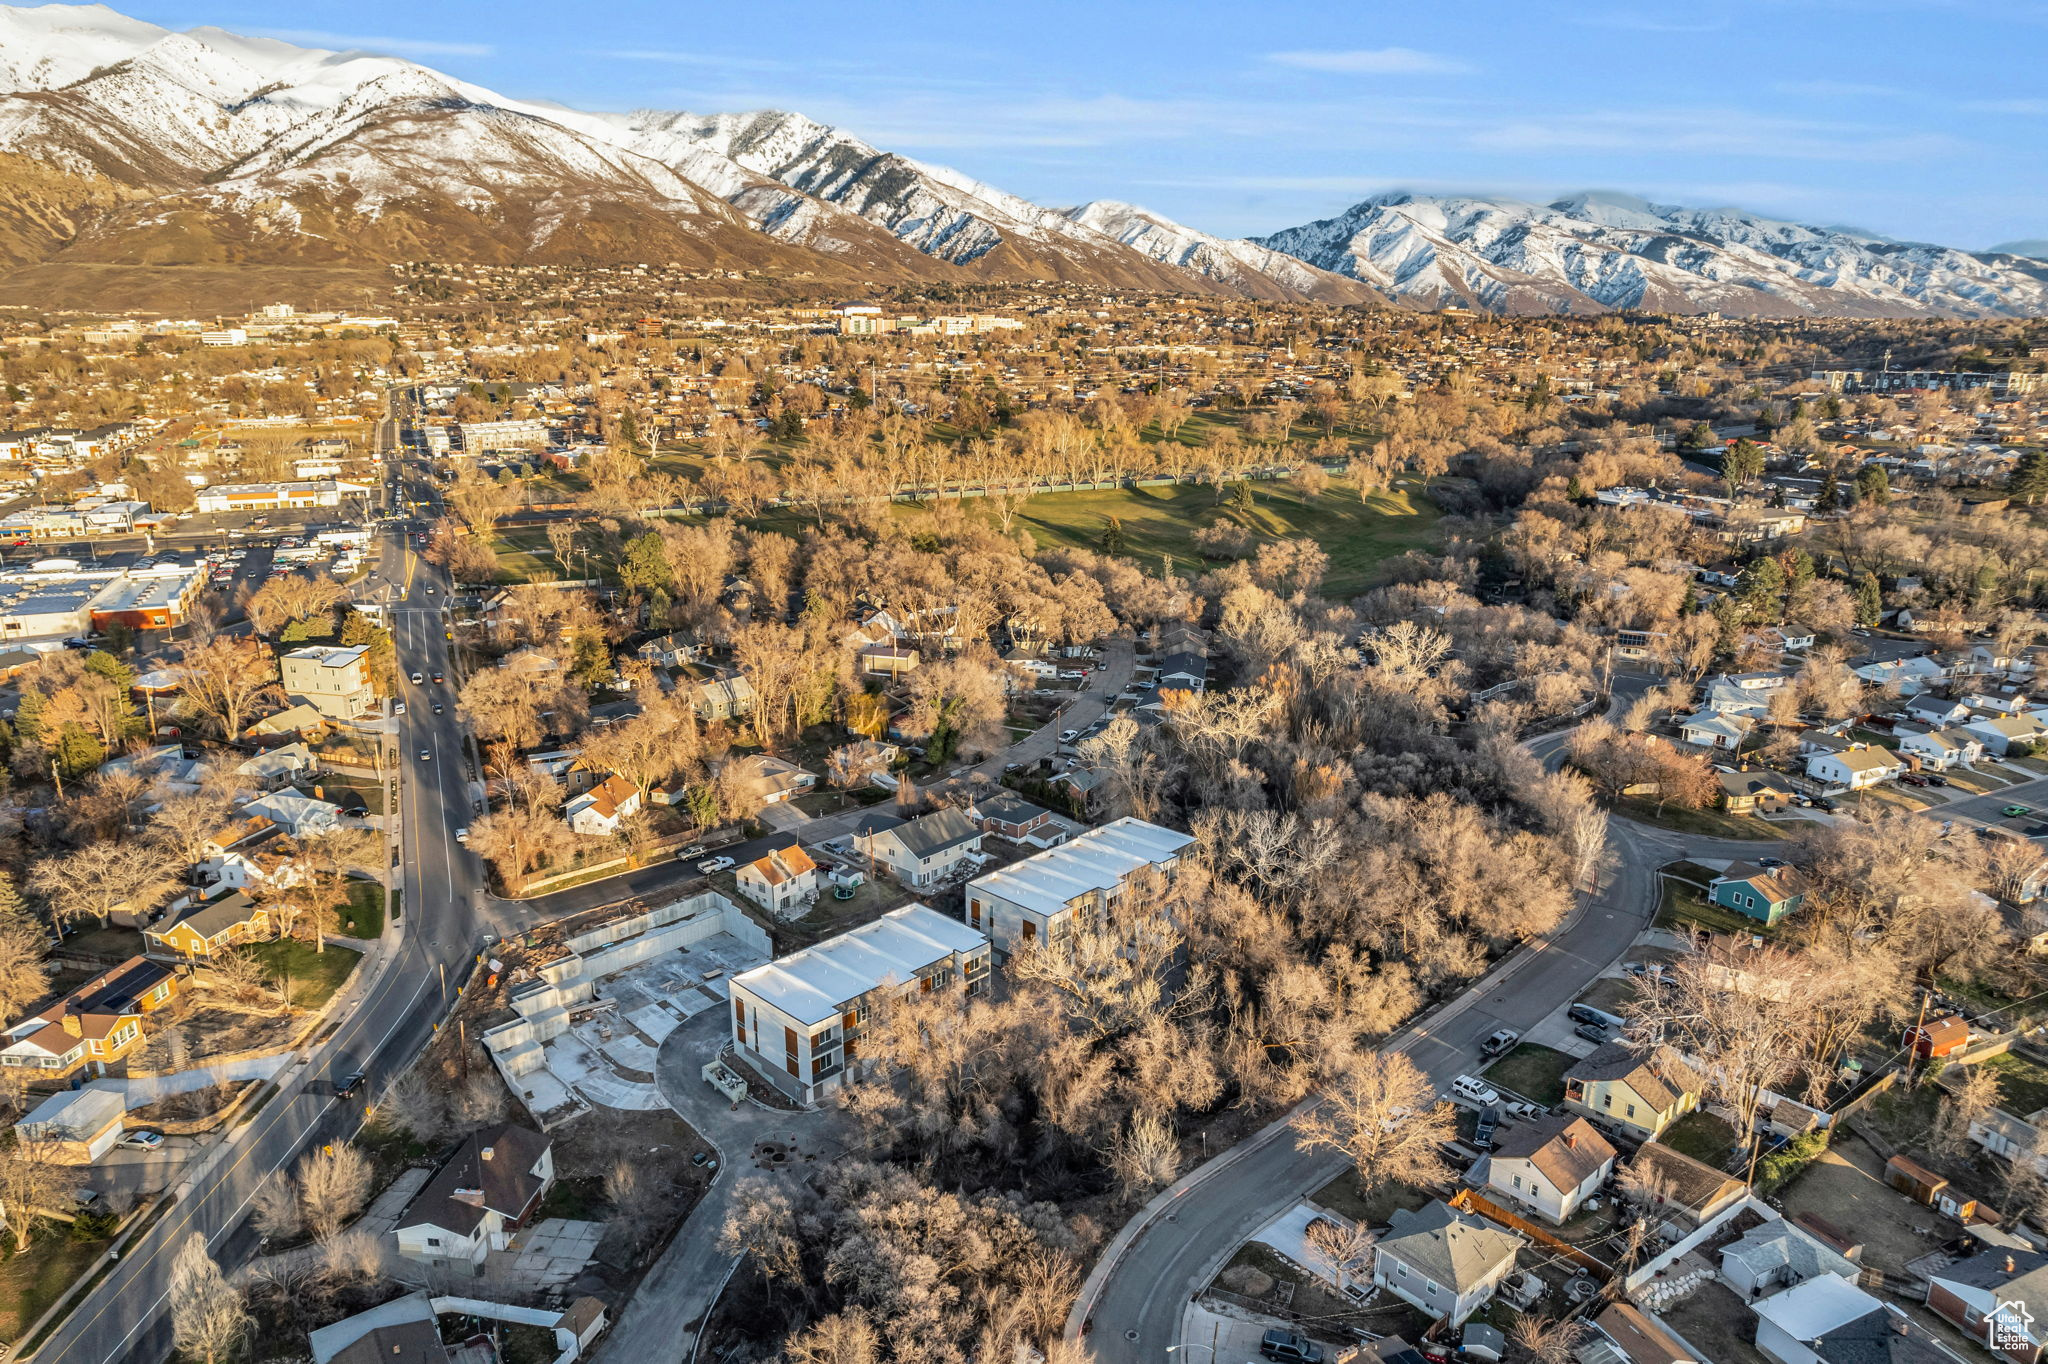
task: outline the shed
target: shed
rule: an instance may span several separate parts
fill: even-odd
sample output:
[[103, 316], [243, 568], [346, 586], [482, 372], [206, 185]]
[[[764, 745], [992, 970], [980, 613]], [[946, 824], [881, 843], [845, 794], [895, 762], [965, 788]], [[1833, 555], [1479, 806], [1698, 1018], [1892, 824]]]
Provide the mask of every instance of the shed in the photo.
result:
[[1888, 1161], [1885, 1170], [1886, 1183], [1899, 1192], [1949, 1217], [1966, 1224], [1978, 1219], [1981, 1211], [1978, 1200], [1959, 1189], [1954, 1188], [1949, 1181], [1900, 1154]]
[[1504, 1356], [1506, 1343], [1503, 1334], [1497, 1329], [1483, 1323], [1469, 1322], [1464, 1326], [1461, 1336], [1460, 1353], [1464, 1356], [1494, 1364]]
[[1946, 1057], [1968, 1045], [1970, 1038], [1969, 1023], [1959, 1015], [1951, 1015], [1924, 1022], [1906, 1031], [1905, 1042], [1919, 1057], [1932, 1058]]

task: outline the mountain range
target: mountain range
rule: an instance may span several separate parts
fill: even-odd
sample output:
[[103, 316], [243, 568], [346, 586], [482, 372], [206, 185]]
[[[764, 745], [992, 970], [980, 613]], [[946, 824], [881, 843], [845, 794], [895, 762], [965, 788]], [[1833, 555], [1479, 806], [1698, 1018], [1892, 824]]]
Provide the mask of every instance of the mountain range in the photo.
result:
[[1584, 194], [1543, 206], [1498, 198], [1380, 194], [1335, 217], [1250, 240], [1220, 238], [1117, 201], [1052, 209], [792, 113], [589, 112], [499, 94], [413, 62], [358, 51], [334, 52], [205, 27], [176, 33], [96, 5], [0, 8], [0, 301], [145, 307], [164, 279], [271, 289], [350, 281], [367, 291], [390, 261], [609, 263], [651, 261], [808, 277], [842, 287], [917, 281], [1054, 279], [1104, 287], [1517, 312], [1648, 310], [1756, 315], [2037, 315], [2048, 311], [2048, 264], [2021, 252], [1973, 253], [1773, 220], [1729, 209], [1675, 209], [1611, 194]]

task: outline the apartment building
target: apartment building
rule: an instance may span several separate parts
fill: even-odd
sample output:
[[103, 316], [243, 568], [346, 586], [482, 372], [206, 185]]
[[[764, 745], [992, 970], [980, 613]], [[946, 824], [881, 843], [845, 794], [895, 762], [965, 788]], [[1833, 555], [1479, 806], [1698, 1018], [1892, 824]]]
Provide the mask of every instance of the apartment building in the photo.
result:
[[333, 647], [316, 645], [303, 647], [284, 654], [280, 660], [282, 686], [292, 702], [308, 704], [328, 718], [348, 720], [373, 709], [376, 700], [369, 675], [366, 646]]
[[988, 935], [997, 950], [1007, 954], [1034, 941], [1060, 942], [1071, 935], [1077, 916], [1098, 923], [1139, 882], [1150, 877], [1172, 877], [1193, 837], [1127, 816], [1077, 836], [1069, 842], [968, 882], [966, 891], [968, 925]]
[[731, 979], [732, 1035], [738, 1053], [779, 1090], [801, 1103], [813, 1103], [858, 1075], [859, 1034], [875, 1006], [894, 997], [957, 989], [963, 997], [982, 992], [988, 980], [991, 946], [985, 936], [924, 905], [913, 904], [893, 911], [877, 920]]

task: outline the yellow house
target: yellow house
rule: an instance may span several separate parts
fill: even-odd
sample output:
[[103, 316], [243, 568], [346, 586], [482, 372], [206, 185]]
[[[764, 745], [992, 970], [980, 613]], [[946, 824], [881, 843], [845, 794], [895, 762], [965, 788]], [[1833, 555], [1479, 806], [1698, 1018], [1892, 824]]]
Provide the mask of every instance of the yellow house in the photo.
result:
[[158, 927], [146, 931], [144, 937], [151, 953], [173, 955], [188, 959], [206, 958], [248, 942], [266, 940], [273, 934], [269, 910], [239, 890], [210, 901], [195, 902]]
[[1621, 1043], [1609, 1042], [1579, 1061], [1565, 1075], [1565, 1108], [1628, 1131], [1645, 1140], [1657, 1137], [1672, 1123], [1698, 1106], [1704, 1082], [1690, 1068], [1677, 1061], [1662, 1062], [1651, 1056], [1635, 1052]]

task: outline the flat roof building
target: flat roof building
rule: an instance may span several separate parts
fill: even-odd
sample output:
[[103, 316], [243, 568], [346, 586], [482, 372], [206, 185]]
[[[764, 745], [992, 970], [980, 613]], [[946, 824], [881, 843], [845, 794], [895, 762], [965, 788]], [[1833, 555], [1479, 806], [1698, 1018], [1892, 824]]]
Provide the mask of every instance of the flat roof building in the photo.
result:
[[984, 935], [924, 905], [912, 904], [811, 947], [734, 977], [730, 984], [735, 1048], [771, 1083], [800, 1102], [810, 1103], [838, 1088], [857, 1067], [858, 1036], [873, 1006], [895, 996], [958, 988], [963, 996], [980, 993], [987, 981], [991, 945]]
[[968, 925], [988, 934], [996, 949], [1006, 954], [1035, 941], [1061, 942], [1072, 934], [1076, 912], [1099, 923], [1143, 875], [1171, 876], [1193, 839], [1190, 835], [1128, 817], [1082, 833], [1067, 843], [970, 881], [966, 888]]

